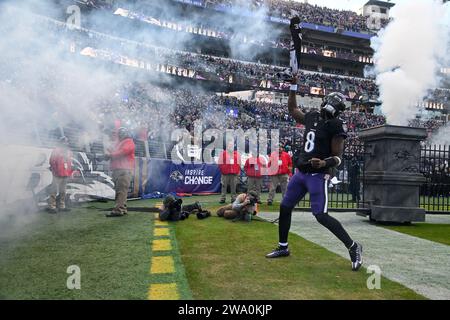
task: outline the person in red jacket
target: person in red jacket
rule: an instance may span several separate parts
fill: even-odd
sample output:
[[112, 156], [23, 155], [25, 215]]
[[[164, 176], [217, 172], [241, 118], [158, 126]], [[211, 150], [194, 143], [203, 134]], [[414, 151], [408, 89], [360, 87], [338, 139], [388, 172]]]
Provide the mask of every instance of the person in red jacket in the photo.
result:
[[112, 176], [115, 187], [115, 207], [112, 212], [106, 215], [108, 217], [120, 217], [127, 213], [127, 209], [126, 205], [128, 193], [135, 164], [135, 146], [134, 142], [126, 128], [122, 127], [118, 129], [118, 141], [114, 149], [109, 149], [107, 154], [105, 155], [107, 159], [110, 159], [110, 167], [113, 172]]
[[[66, 190], [67, 180], [72, 174], [72, 153], [69, 148], [67, 137], [61, 137], [56, 148], [52, 151], [49, 162], [53, 178], [50, 187], [50, 192], [48, 204], [49, 204], [48, 213], [57, 213], [57, 208], [61, 211], [68, 211], [65, 206]], [[59, 197], [57, 202], [57, 196]]]
[[292, 158], [288, 153], [284, 151], [284, 146], [280, 145], [278, 150], [274, 151], [271, 155], [268, 167], [268, 172], [270, 179], [270, 187], [268, 201], [268, 205], [272, 205], [274, 198], [277, 186], [280, 185], [282, 196], [284, 197], [286, 190], [289, 178], [292, 174], [293, 165]]
[[230, 143], [227, 147], [227, 150], [225, 150], [220, 154], [219, 161], [219, 168], [221, 172], [221, 182], [222, 186], [221, 193], [221, 198], [220, 202], [221, 204], [225, 203], [226, 199], [226, 195], [228, 186], [230, 186], [231, 202], [234, 202], [237, 196], [236, 191], [237, 185], [239, 180], [239, 176], [241, 169], [241, 160], [240, 156], [238, 152], [234, 150], [234, 143]]
[[[247, 175], [247, 188], [248, 192], [255, 191], [258, 199], [260, 199], [262, 184], [262, 176], [265, 168], [264, 161], [260, 156], [254, 157], [251, 155], [246, 161], [244, 167], [245, 174]], [[259, 204], [261, 202], [258, 200]]]

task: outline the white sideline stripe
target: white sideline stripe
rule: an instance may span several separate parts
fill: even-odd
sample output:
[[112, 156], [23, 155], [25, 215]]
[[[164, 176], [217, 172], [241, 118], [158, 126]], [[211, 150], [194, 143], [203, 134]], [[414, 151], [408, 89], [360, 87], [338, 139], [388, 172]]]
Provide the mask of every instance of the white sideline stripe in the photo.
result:
[[[331, 214], [338, 219], [353, 238], [364, 246], [363, 256], [364, 262], [363, 269], [375, 264], [381, 268], [382, 275], [405, 286], [430, 299], [450, 299], [450, 246], [400, 233], [370, 224], [367, 218], [361, 217], [352, 212], [341, 212]], [[319, 245], [349, 260], [348, 250], [330, 233], [320, 226], [310, 212], [294, 212], [292, 216], [291, 232]], [[437, 217], [433, 216], [433, 221], [438, 219], [442, 223], [450, 223], [450, 216], [443, 216]], [[259, 217], [269, 219], [273, 219], [274, 214], [260, 212]], [[362, 268], [359, 272], [365, 272]], [[381, 283], [381, 291], [384, 283]]]

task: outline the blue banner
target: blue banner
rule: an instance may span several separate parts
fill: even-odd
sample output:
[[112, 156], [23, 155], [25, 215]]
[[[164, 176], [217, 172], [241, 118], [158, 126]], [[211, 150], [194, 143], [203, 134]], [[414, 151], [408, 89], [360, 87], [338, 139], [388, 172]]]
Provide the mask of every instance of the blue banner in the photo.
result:
[[148, 160], [147, 167], [147, 179], [145, 185], [143, 196], [156, 192], [169, 193], [188, 193], [192, 194], [205, 193], [216, 193], [220, 192], [221, 186], [221, 174], [217, 165], [207, 164], [174, 164], [172, 161], [151, 159], [153, 160]]
[[188, 4], [193, 5], [200, 7], [204, 7], [205, 5], [202, 0], [175, 0], [175, 1]]
[[331, 26], [326, 26], [314, 24], [312, 23], [302, 22], [301, 25], [302, 29], [303, 28], [314, 30], [331, 33], [335, 33], [335, 28]]
[[348, 31], [344, 31], [340, 34], [352, 37], [363, 38], [361, 39], [366, 39], [370, 40], [374, 35], [375, 34], [367, 34], [358, 32]]

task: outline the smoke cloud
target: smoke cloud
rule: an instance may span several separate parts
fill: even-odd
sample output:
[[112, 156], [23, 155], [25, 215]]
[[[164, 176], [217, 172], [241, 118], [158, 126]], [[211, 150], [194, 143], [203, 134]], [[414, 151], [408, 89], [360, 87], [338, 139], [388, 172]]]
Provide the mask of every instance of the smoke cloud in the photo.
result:
[[372, 38], [371, 46], [375, 51], [375, 64], [376, 82], [380, 89], [381, 109], [386, 116], [388, 124], [399, 125], [407, 125], [409, 120], [414, 118], [418, 110], [418, 105], [427, 94], [429, 90], [437, 87], [439, 82], [438, 71], [446, 56], [449, 52], [448, 42], [449, 30], [445, 26], [450, 4], [445, 5], [439, 0], [410, 0], [398, 4], [393, 10], [394, 20], [384, 29], [380, 31], [377, 37]]
[[[51, 181], [51, 174], [48, 168], [48, 155], [42, 147], [49, 144], [51, 133], [57, 131], [60, 136], [65, 134], [63, 128], [74, 126], [80, 128], [85, 133], [84, 137], [75, 137], [80, 141], [72, 141], [72, 145], [81, 146], [84, 142], [102, 141], [102, 132], [99, 127], [100, 118], [95, 108], [101, 101], [109, 101], [124, 80], [106, 68], [100, 67], [93, 68], [86, 64], [80, 62], [74, 54], [69, 51], [70, 40], [51, 22], [33, 13], [32, 9], [38, 8], [49, 13], [55, 10], [47, 1], [30, 1], [25, 4], [21, 3], [3, 2], [0, 6], [0, 31], [2, 38], [0, 46], [0, 154], [2, 161], [0, 168], [0, 206], [0, 230], [14, 226], [22, 226], [34, 221], [36, 206], [32, 193], [37, 186], [31, 187], [31, 184]], [[32, 180], [33, 171], [38, 178]]]
[[[64, 24], [69, 14], [64, 6], [53, 1], [30, 0], [22, 2], [16, 1], [1, 1], [0, 6], [0, 32], [3, 36], [0, 45], [0, 150], [3, 161], [0, 167], [0, 205], [4, 208], [13, 203], [26, 210], [11, 210], [16, 215], [33, 207], [31, 191], [26, 187], [30, 182], [30, 170], [38, 166], [46, 167], [48, 160], [36, 147], [45, 145], [52, 147], [51, 143], [39, 139], [48, 139], [52, 132], [59, 131], [58, 135], [65, 135], [64, 128], [69, 127], [79, 128], [84, 134], [70, 144], [82, 147], [90, 143], [103, 141], [105, 137], [100, 124], [120, 116], [129, 127], [140, 126], [135, 120], [153, 116], [150, 110], [144, 115], [139, 113], [145, 106], [138, 110], [123, 109], [114, 111], [109, 115], [102, 112], [104, 106], [115, 106], [131, 83], [137, 81], [142, 83], [163, 81], [170, 88], [172, 80], [160, 74], [135, 68], [136, 72], [124, 72], [111, 62], [101, 58], [120, 54], [133, 59], [148, 59], [158, 46], [168, 48], [159, 50], [161, 61], [171, 49], [193, 48], [199, 36], [182, 30], [173, 37], [168, 37], [167, 28], [152, 28], [144, 23], [125, 23], [125, 18], [104, 9], [81, 13], [81, 27], [95, 30], [83, 33], [76, 30], [68, 30]], [[258, 50], [254, 47], [268, 39], [275, 39], [279, 35], [272, 30], [266, 20], [266, 8], [261, 7], [255, 17], [232, 19], [218, 13], [214, 24], [231, 33], [240, 35], [229, 40], [231, 56], [253, 58]], [[150, 84], [145, 86], [148, 95], [169, 114], [177, 106], [172, 97], [156, 90]], [[167, 2], [157, 2], [160, 7], [159, 12], [145, 12], [170, 22], [171, 17], [180, 16]], [[208, 28], [211, 21], [205, 21], [205, 16], [193, 15], [176, 23]], [[156, 121], [154, 131], [171, 133], [167, 123]], [[92, 47], [83, 49], [85, 56], [80, 55], [79, 39], [82, 44], [90, 36]], [[139, 1], [125, 8], [139, 12], [146, 9], [145, 5], [139, 6]], [[102, 51], [103, 57], [87, 58], [95, 50]], [[114, 39], [98, 36], [95, 31], [114, 35]], [[177, 65], [179, 56], [174, 55], [168, 63]], [[9, 214], [3, 209], [0, 213], [0, 223]], [[173, 86], [179, 89], [183, 87], [176, 78]], [[46, 170], [44, 175], [51, 178], [50, 170]], [[75, 3], [70, 1], [62, 1], [68, 6]], [[123, 39], [133, 40], [143, 44], [132, 43]], [[198, 94], [202, 93], [202, 88], [195, 88]], [[59, 27], [56, 20], [46, 18], [51, 17], [59, 20]], [[22, 222], [29, 218], [17, 219]]]
[[435, 145], [450, 146], [450, 125], [448, 124], [441, 128], [433, 135], [428, 143], [431, 145]]

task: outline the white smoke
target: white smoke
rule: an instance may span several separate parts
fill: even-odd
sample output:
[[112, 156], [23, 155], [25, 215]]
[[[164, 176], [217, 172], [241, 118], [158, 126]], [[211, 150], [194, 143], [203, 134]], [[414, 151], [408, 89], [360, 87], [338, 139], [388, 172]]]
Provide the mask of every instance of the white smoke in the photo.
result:
[[[90, 138], [88, 142], [101, 141], [102, 133], [95, 107], [113, 97], [125, 79], [102, 67], [94, 67], [83, 62], [70, 51], [70, 39], [63, 36], [64, 30], [32, 12], [33, 5], [40, 6], [42, 10], [49, 12], [55, 8], [48, 3], [37, 1], [29, 1], [25, 3], [1, 3], [0, 8], [0, 32], [2, 36], [0, 43], [0, 154], [2, 161], [0, 168], [0, 203], [2, 207], [0, 211], [0, 229], [7, 228], [4, 223], [8, 221], [20, 226], [33, 221], [34, 215], [25, 213], [36, 210], [33, 193], [37, 187], [30, 188], [32, 172], [39, 169], [39, 183], [51, 180], [51, 174], [48, 168], [48, 155], [42, 147], [50, 141], [51, 131], [61, 130], [60, 134], [65, 134], [61, 128], [75, 126], [81, 128]], [[80, 137], [74, 136], [73, 145], [79, 146], [85, 144]], [[44, 138], [49, 141], [39, 141]]]
[[437, 131], [431, 138], [428, 143], [431, 145], [435, 145], [450, 146], [450, 126], [447, 122], [447, 125], [444, 126]]
[[409, 120], [414, 118], [418, 110], [418, 104], [427, 94], [428, 90], [436, 88], [438, 84], [437, 72], [445, 56], [449, 52], [448, 43], [448, 36], [449, 30], [445, 27], [446, 12], [449, 8], [448, 4], [444, 6], [441, 0], [408, 0], [397, 5], [393, 10], [394, 20], [384, 29], [380, 31], [377, 37], [372, 38], [371, 46], [375, 51], [375, 71], [377, 75], [376, 82], [380, 90], [381, 109], [386, 116], [388, 124], [399, 125], [407, 125]]
[[[37, 132], [46, 134], [45, 138], [49, 138], [51, 132], [59, 129], [63, 135], [63, 128], [72, 126], [88, 133], [88, 137], [75, 137], [78, 141], [71, 141], [82, 148], [92, 142], [100, 142], [104, 136], [99, 124], [105, 120], [100, 110], [102, 105], [115, 106], [123, 87], [133, 82], [151, 79], [157, 82], [160, 78], [155, 73], [135, 72], [125, 72], [107, 63], [81, 56], [78, 41], [84, 45], [86, 37], [93, 38], [88, 43], [95, 49], [103, 49], [116, 53], [123, 53], [131, 58], [136, 59], [144, 55], [144, 61], [148, 56], [141, 46], [130, 46], [129, 42], [119, 38], [138, 41], [147, 45], [178, 49], [192, 43], [199, 36], [180, 31], [176, 37], [168, 37], [163, 28], [153, 29], [126, 23], [107, 11], [82, 12], [81, 27], [117, 36], [113, 40], [100, 37], [94, 32], [69, 31], [60, 23], [56, 25], [36, 13], [64, 22], [68, 17], [65, 7], [51, 1], [31, 0], [23, 1], [0, 1], [0, 33], [2, 37], [0, 45], [0, 155], [3, 160], [0, 169], [0, 203], [3, 207], [12, 202], [12, 196], [20, 195], [19, 205], [24, 205], [28, 198], [28, 206], [33, 206], [31, 190], [26, 190], [30, 171], [37, 164], [48, 165], [48, 160], [42, 160], [40, 153], [29, 148], [42, 145]], [[243, 36], [258, 43], [269, 38], [275, 39], [277, 35], [266, 21], [267, 8], [259, 8], [256, 18], [230, 19], [228, 15], [214, 22], [240, 36], [230, 40], [231, 56], [252, 58], [259, 50], [248, 43], [242, 45]], [[156, 100], [161, 100], [168, 114], [175, 106], [168, 97], [157, 97], [150, 87], [147, 92]], [[165, 17], [179, 16], [166, 2], [159, 2]], [[201, 25], [211, 21], [202, 21], [203, 17], [193, 14], [192, 19], [186, 19], [185, 24]], [[170, 132], [170, 128], [162, 123], [154, 123], [160, 132]], [[0, 213], [0, 228], [2, 219], [6, 217], [4, 209]], [[181, 88], [182, 84], [176, 78], [174, 87]], [[133, 121], [132, 111], [125, 110], [129, 118]], [[177, 65], [177, 55], [169, 62]], [[164, 78], [165, 84], [170, 86], [170, 80]], [[47, 169], [45, 175], [52, 175]], [[14, 210], [15, 214], [24, 210]], [[52, 147], [53, 140], [47, 146]], [[76, 49], [71, 51], [72, 44]], [[197, 93], [202, 94], [199, 87]], [[86, 21], [92, 22], [86, 26]]]
[[[224, 16], [220, 24], [224, 26], [234, 34], [229, 43], [231, 52], [231, 57], [246, 60], [251, 60], [255, 58], [261, 50], [261, 44], [266, 42], [275, 40], [281, 35], [281, 28], [275, 28], [266, 20], [269, 14], [269, 10], [266, 6], [262, 5], [252, 9], [251, 17], [239, 17], [234, 19]], [[240, 0], [236, 2], [237, 8], [245, 8], [249, 5], [247, 1]]]

